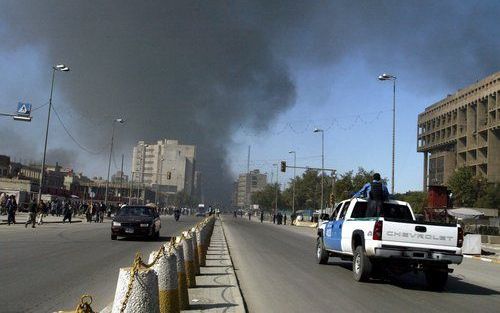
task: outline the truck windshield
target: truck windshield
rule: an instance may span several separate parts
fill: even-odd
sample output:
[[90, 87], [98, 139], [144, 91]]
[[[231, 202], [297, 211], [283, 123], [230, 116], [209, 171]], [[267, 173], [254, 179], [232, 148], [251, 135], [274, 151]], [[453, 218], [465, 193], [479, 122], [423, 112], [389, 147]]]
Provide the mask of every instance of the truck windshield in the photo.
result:
[[[388, 218], [406, 221], [414, 221], [410, 210], [408, 206], [390, 203], [384, 203], [382, 210], [380, 213], [380, 217]], [[367, 206], [367, 202], [360, 202], [358, 201], [355, 206], [351, 215], [351, 218], [376, 217], [376, 213], [370, 214], [366, 214], [368, 213]]]

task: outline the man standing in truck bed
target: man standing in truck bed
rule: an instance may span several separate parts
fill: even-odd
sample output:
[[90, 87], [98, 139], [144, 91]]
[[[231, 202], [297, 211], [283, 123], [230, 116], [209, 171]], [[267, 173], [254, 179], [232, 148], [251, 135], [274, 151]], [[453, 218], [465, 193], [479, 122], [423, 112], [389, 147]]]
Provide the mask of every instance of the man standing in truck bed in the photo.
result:
[[386, 185], [381, 182], [381, 177], [379, 173], [375, 173], [373, 176], [373, 181], [364, 185], [353, 197], [366, 197], [368, 201], [366, 216], [369, 217], [375, 216], [379, 216], [383, 205], [384, 201], [388, 200], [389, 194], [388, 190]]

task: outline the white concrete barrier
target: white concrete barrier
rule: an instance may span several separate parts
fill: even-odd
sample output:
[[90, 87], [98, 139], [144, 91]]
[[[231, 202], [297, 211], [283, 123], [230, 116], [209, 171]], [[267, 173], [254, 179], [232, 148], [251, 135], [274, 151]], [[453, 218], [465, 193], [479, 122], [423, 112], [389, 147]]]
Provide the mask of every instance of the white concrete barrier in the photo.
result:
[[464, 240], [462, 248], [462, 253], [465, 254], [480, 255], [481, 253], [481, 235], [469, 234], [464, 237]]
[[181, 237], [177, 237], [175, 243], [173, 251], [176, 257], [178, 281], [178, 290], [179, 306], [181, 310], [186, 310], [189, 306], [188, 285], [186, 277], [186, 273], [184, 261], [184, 256], [183, 249], [181, 241]]
[[186, 278], [188, 283], [188, 287], [191, 288], [196, 287], [196, 273], [194, 261], [194, 255], [192, 239], [187, 231], [183, 233], [182, 244], [184, 256], [184, 262], [185, 266]]
[[158, 251], [153, 251], [149, 257], [149, 263], [156, 263], [151, 267], [156, 273], [158, 278], [159, 300], [160, 313], [176, 313], [180, 312], [179, 303], [179, 297], [177, 277], [177, 263], [175, 254], [169, 253], [170, 249], [170, 245], [165, 245], [164, 248]]
[[196, 228], [192, 228], [190, 231], [190, 235], [192, 239], [193, 251], [193, 258], [194, 262], [195, 274], [198, 275], [200, 274], [200, 268], [198, 250], [198, 245], [196, 233]]
[[130, 282], [132, 282], [131, 291], [126, 303], [124, 313], [159, 313], [159, 300], [158, 281], [156, 273], [151, 269], [139, 269], [131, 281], [131, 268], [120, 268], [118, 280], [112, 309], [112, 313], [120, 313], [126, 297]]

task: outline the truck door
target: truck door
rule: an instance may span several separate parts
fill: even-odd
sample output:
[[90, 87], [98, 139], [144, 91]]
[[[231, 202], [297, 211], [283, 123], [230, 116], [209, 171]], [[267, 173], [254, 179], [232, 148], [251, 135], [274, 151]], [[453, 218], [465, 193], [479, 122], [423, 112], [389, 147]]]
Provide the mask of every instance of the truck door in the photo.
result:
[[342, 208], [343, 202], [340, 202], [335, 208], [331, 216], [331, 220], [325, 225], [324, 234], [324, 244], [327, 249], [333, 249], [332, 247], [333, 243], [332, 238], [333, 238], [332, 233], [333, 226], [340, 210]]
[[337, 219], [333, 222], [332, 229], [331, 249], [337, 251], [342, 251], [341, 245], [342, 233], [342, 228], [347, 210], [349, 208], [350, 202], [350, 201], [346, 202], [345, 202]]

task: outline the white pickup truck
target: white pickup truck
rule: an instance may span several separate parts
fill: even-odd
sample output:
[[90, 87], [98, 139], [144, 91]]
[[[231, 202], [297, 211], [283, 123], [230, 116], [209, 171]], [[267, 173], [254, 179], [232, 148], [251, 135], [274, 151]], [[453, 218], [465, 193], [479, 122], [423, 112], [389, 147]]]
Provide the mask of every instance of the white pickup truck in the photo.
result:
[[424, 271], [428, 285], [433, 289], [441, 289], [446, 285], [448, 273], [453, 271], [448, 268], [448, 264], [460, 264], [462, 260], [461, 248], [463, 241], [463, 232], [459, 225], [453, 224], [442, 224], [426, 222], [417, 222], [409, 204], [401, 201], [391, 200], [384, 203], [383, 208], [379, 213], [370, 213], [367, 209], [367, 201], [359, 198], [353, 198], [339, 203], [335, 208], [329, 221], [321, 223], [318, 228], [317, 249], [317, 259], [319, 264], [326, 264], [330, 256], [337, 256], [343, 259], [353, 260], [353, 275], [355, 280], [364, 281], [387, 270], [397, 274], [418, 270]]

